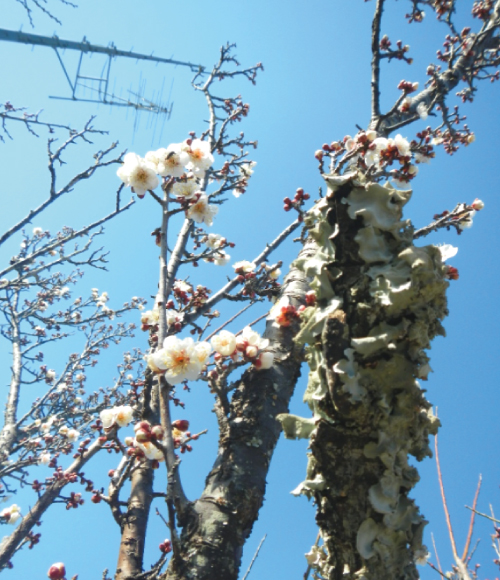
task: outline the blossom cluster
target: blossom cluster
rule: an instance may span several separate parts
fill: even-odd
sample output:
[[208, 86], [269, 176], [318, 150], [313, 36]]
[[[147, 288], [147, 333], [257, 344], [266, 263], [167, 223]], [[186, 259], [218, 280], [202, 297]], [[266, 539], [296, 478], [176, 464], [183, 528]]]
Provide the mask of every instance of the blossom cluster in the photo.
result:
[[[153, 425], [148, 421], [142, 420], [134, 426], [135, 437], [125, 437], [125, 443], [129, 448], [127, 452], [129, 456], [134, 456], [140, 459], [143, 457], [153, 462], [153, 467], [158, 467], [158, 463], [164, 461], [164, 451], [166, 444], [165, 431], [161, 425]], [[177, 420], [172, 422], [172, 435], [175, 449], [181, 448], [181, 452], [191, 451], [192, 447], [186, 442], [198, 438], [198, 435], [193, 435], [188, 431], [189, 423], [187, 420]]]
[[164, 374], [165, 378], [169, 384], [174, 385], [187, 380], [197, 380], [201, 373], [211, 353], [212, 348], [208, 342], [195, 342], [191, 337], [180, 339], [175, 336], [168, 336], [164, 341], [162, 347], [151, 354], [147, 355], [146, 360], [149, 367], [154, 372], [158, 374]]
[[[360, 131], [355, 137], [346, 136], [341, 143], [335, 141], [330, 144], [324, 144], [321, 150], [315, 151], [315, 156], [322, 164], [325, 154], [335, 159], [341, 154], [345, 153], [344, 161], [351, 167], [356, 166], [369, 173], [374, 177], [379, 177], [383, 175], [389, 175], [396, 186], [403, 187], [415, 177], [418, 172], [418, 168], [415, 164], [428, 162], [435, 155], [431, 145], [429, 145], [430, 136], [426, 134], [422, 139], [423, 143], [419, 144], [415, 141], [410, 142], [399, 133], [393, 138], [380, 137], [375, 130]], [[399, 164], [399, 169], [394, 169], [387, 172], [387, 168], [395, 163]], [[424, 117], [426, 111], [421, 106], [421, 112]]]
[[223, 330], [211, 339], [211, 345], [216, 353], [215, 360], [219, 361], [225, 357], [229, 357], [234, 363], [241, 359], [252, 362], [255, 367], [260, 370], [267, 369], [271, 367], [274, 361], [274, 354], [266, 350], [269, 345], [269, 340], [262, 337], [247, 325], [239, 335], [235, 335], [229, 331]]
[[219, 208], [215, 205], [210, 204], [208, 195], [201, 190], [200, 180], [213, 163], [214, 159], [208, 142], [198, 139], [188, 139], [182, 143], [172, 144], [165, 148], [161, 148], [156, 151], [151, 151], [143, 158], [132, 152], [125, 155], [123, 162], [117, 172], [118, 177], [137, 194], [139, 198], [143, 198], [147, 191], [154, 190], [160, 183], [159, 177], [172, 179], [172, 193], [186, 210], [187, 216], [197, 222], [211, 226]]
[[133, 408], [125, 404], [125, 406], [118, 406], [106, 409], [100, 412], [100, 418], [104, 429], [109, 431], [115, 424], [119, 427], [127, 427], [132, 420], [133, 416]]

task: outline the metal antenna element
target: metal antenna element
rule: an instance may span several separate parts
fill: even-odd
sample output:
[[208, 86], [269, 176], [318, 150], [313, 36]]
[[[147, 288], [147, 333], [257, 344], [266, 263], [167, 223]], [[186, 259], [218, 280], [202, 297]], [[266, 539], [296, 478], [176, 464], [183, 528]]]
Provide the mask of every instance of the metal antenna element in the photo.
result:
[[[137, 53], [132, 51], [119, 50], [112, 42], [106, 47], [93, 44], [87, 41], [85, 36], [81, 42], [60, 39], [57, 35], [51, 37], [0, 28], [0, 40], [19, 43], [49, 47], [54, 49], [72, 92], [71, 97], [63, 97], [51, 96], [50, 98], [65, 100], [91, 102], [115, 106], [131, 107], [139, 111], [145, 111], [170, 116], [172, 109], [172, 104], [170, 107], [155, 103], [145, 98], [140, 90], [136, 93], [129, 91], [137, 100], [132, 100], [120, 97], [108, 91], [109, 85], [112, 59], [119, 57], [153, 62], [188, 67], [194, 72], [203, 72], [205, 67], [201, 65], [188, 62]], [[81, 75], [83, 56], [90, 53], [97, 53], [106, 55], [108, 60], [100, 77]], [[66, 49], [80, 51], [80, 56], [74, 81], [72, 81], [62, 59], [59, 49]], [[97, 93], [97, 98], [78, 98], [77, 91], [79, 87], [93, 91]], [[89, 80], [92, 86], [86, 84]]]

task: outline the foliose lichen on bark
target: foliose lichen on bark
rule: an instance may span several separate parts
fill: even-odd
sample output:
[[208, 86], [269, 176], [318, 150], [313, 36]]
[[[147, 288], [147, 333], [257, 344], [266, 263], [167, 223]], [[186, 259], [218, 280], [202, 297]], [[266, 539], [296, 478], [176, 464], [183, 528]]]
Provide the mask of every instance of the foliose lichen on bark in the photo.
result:
[[312, 420], [283, 414], [279, 417], [286, 437], [309, 436], [310, 448], [306, 479], [293, 493], [314, 497], [325, 557], [318, 558], [316, 564], [323, 577], [331, 579], [364, 578], [368, 580], [417, 578], [413, 555], [421, 548], [425, 521], [409, 494], [419, 478], [416, 468], [408, 463], [410, 455], [419, 461], [431, 455], [427, 436], [437, 433], [438, 423], [418, 381], [427, 378], [430, 368], [426, 351], [435, 335], [445, 335], [440, 321], [447, 315], [445, 268], [438, 248], [432, 245], [417, 248], [413, 243], [413, 226], [403, 219], [403, 207], [410, 200], [411, 192], [367, 181], [356, 172], [341, 176], [325, 175], [329, 193], [307, 214], [305, 221], [310, 236], [316, 243], [316, 252], [294, 262], [310, 279], [311, 288], [316, 292], [316, 302], [302, 312], [302, 325], [296, 340], [305, 346], [310, 373], [304, 398], [312, 412]]

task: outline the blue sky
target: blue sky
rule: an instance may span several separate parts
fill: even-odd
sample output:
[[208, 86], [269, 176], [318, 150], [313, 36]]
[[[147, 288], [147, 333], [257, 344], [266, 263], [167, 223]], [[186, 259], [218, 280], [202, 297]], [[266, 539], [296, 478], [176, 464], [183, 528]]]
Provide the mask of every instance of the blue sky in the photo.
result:
[[[241, 94], [250, 105], [250, 115], [240, 126], [248, 138], [259, 140], [259, 148], [251, 155], [258, 163], [247, 194], [224, 205], [212, 229], [238, 244], [231, 254], [234, 260], [251, 259], [289, 223], [290, 215], [282, 211], [282, 199], [300, 186], [314, 195], [321, 183], [313, 153], [322, 144], [356, 132], [356, 124], [365, 127], [369, 119], [369, 32], [374, 3], [359, 0], [318, 2], [256, 0], [251, 3], [193, 1], [189, 3], [85, 0], [78, 9], [54, 6], [63, 26], [35, 13], [35, 33], [108, 45], [111, 40], [120, 48], [210, 65], [217, 59], [220, 44], [236, 41], [238, 58], [243, 65], [265, 64], [255, 86], [238, 81], [221, 84], [221, 95]], [[430, 353], [434, 371], [425, 387], [441, 418], [440, 455], [447, 494], [459, 545], [463, 546], [469, 514], [463, 505], [471, 503], [479, 473], [484, 474], [479, 509], [487, 512], [489, 502], [500, 511], [498, 447], [498, 290], [499, 286], [497, 216], [499, 212], [498, 136], [500, 129], [498, 86], [483, 82], [474, 103], [464, 108], [477, 142], [450, 158], [441, 151], [430, 165], [421, 168], [406, 215], [419, 227], [429, 222], [433, 214], [480, 196], [487, 206], [475, 219], [474, 227], [458, 239], [454, 232], [434, 234], [422, 243], [450, 243], [460, 246], [452, 264], [459, 269], [460, 279], [449, 287], [450, 316], [445, 322], [448, 338], [436, 340]], [[145, 95], [168, 94], [172, 85], [173, 114], [161, 131], [162, 122], [121, 109], [49, 99], [49, 95], [69, 96], [69, 88], [52, 49], [0, 42], [3, 81], [0, 99], [35, 111], [44, 108], [44, 119], [79, 126], [96, 113], [95, 126], [109, 130], [109, 136], [96, 140], [95, 150], [119, 139], [120, 147], [143, 155], [149, 150], [183, 140], [191, 130], [202, 132], [207, 113], [203, 97], [190, 89], [191, 72], [175, 67], [123, 61], [113, 62], [112, 77], [116, 92], [123, 95], [145, 82]], [[271, 465], [267, 499], [244, 553], [243, 573], [263, 535], [268, 534], [249, 579], [301, 577], [306, 567], [303, 555], [315, 541], [314, 508], [305, 498], [293, 498], [289, 493], [305, 477], [305, 444], [281, 440]], [[5, 578], [43, 578], [51, 562], [64, 560], [69, 575], [78, 573], [81, 580], [99, 577], [105, 567], [114, 572], [119, 531], [103, 504], [95, 506], [89, 502], [71, 514], [58, 505], [44, 519], [41, 544], [16, 556], [14, 570], [4, 572]], [[90, 272], [80, 283], [79, 295], [96, 286], [109, 292], [112, 304], [119, 304], [135, 294], [148, 298], [157, 291], [157, 253], [149, 235], [161, 220], [154, 202], [146, 198], [106, 227], [105, 245], [110, 251], [109, 273]], [[14, 140], [0, 145], [2, 174], [0, 229], [7, 227], [46, 197], [48, 178], [43, 129], [39, 139], [26, 134], [23, 126], [9, 126]], [[411, 45], [412, 67], [399, 62], [383, 69], [383, 106], [389, 107], [397, 95], [396, 86], [400, 79], [425, 82], [425, 69], [439, 47], [445, 32], [430, 16], [422, 25], [407, 26], [404, 19], [407, 2], [390, 1], [382, 31]], [[111, 210], [118, 181], [113, 168], [63, 198], [33, 224], [54, 231], [66, 224], [76, 227]], [[210, 429], [183, 463], [182, 472], [189, 497], [197, 497], [214, 457], [217, 437], [210, 396], [201, 384], [185, 397], [186, 413], [194, 430]], [[443, 568], [450, 569], [451, 557], [433, 459], [418, 465], [422, 479], [414, 494], [429, 522], [427, 542], [432, 553], [430, 532], [434, 532]], [[483, 579], [494, 576], [488, 524], [480, 523], [477, 530], [482, 542], [477, 553]], [[32, 31], [19, 4], [11, 1], [3, 9], [2, 27]], [[160, 519], [153, 515], [145, 564], [157, 560], [157, 544], [168, 535]], [[206, 266], [191, 274], [193, 281], [205, 283], [214, 291], [224, 282], [226, 271]], [[95, 148], [83, 146], [73, 150], [63, 171], [69, 176], [90, 161]], [[93, 379], [97, 385], [110, 384], [121, 354], [118, 348], [99, 367]], [[96, 484], [105, 485], [112, 458], [107, 457], [94, 470]], [[293, 412], [307, 413], [301, 401], [306, 377], [301, 377], [292, 404]], [[84, 60], [89, 76], [100, 73], [105, 61], [97, 55]], [[287, 264], [294, 258], [299, 248], [290, 242], [275, 254]], [[63, 56], [69, 70], [75, 70], [77, 55], [68, 51]], [[3, 357], [1, 385], [9, 380], [8, 358]], [[417, 124], [402, 131], [410, 139], [419, 128]], [[145, 335], [137, 334], [135, 345], [146, 347]], [[421, 577], [430, 579], [437, 574], [426, 568]], [[13, 245], [2, 254], [3, 260], [15, 250]]]

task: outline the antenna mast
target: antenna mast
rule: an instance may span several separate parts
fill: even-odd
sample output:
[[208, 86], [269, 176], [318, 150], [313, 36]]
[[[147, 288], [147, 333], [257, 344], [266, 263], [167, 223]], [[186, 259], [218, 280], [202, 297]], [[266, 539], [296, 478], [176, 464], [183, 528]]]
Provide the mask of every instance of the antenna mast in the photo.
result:
[[[161, 113], [170, 116], [172, 105], [163, 106], [159, 103], [155, 103], [144, 98], [139, 90], [138, 94], [131, 93], [138, 98], [134, 101], [119, 97], [109, 92], [109, 83], [112, 59], [119, 57], [187, 67], [193, 72], [204, 71], [204, 67], [198, 64], [150, 55], [121, 50], [111, 42], [107, 47], [93, 44], [87, 41], [85, 36], [81, 42], [61, 39], [56, 35], [51, 37], [0, 28], [0, 40], [21, 43], [36, 46], [46, 46], [54, 49], [72, 92], [71, 97], [63, 97], [51, 96], [50, 98], [66, 100], [90, 102], [115, 106], [131, 107], [139, 111], [147, 111], [157, 114]], [[108, 60], [105, 72], [101, 77], [92, 77], [81, 74], [82, 63], [84, 54], [95, 53], [106, 55]], [[72, 81], [59, 50], [79, 50], [80, 56], [74, 81]], [[77, 96], [78, 87], [82, 87], [96, 91], [98, 96], [94, 99], [85, 99]], [[87, 81], [97, 84], [97, 88], [86, 85]]]

